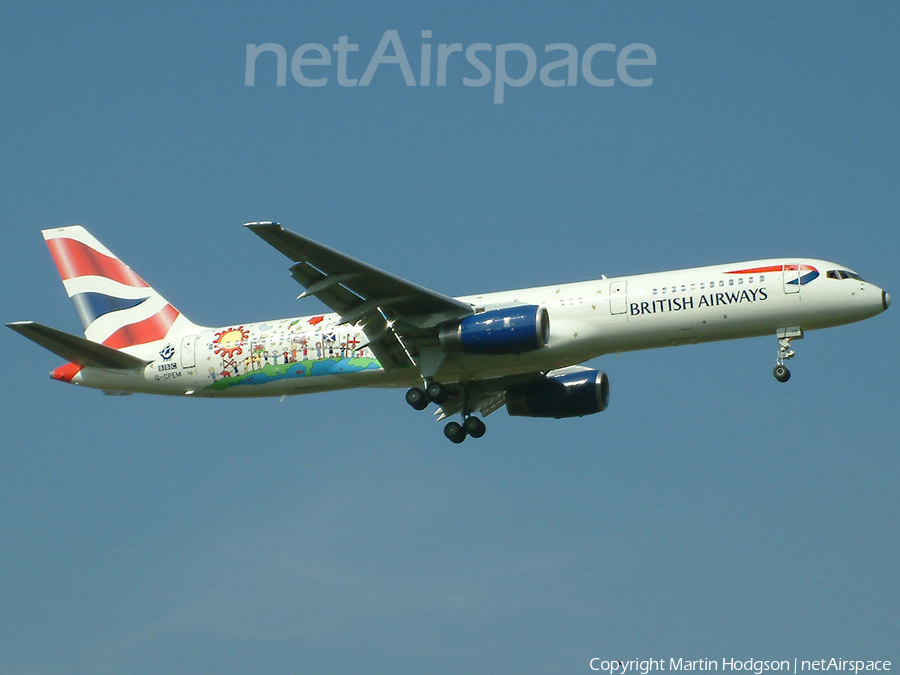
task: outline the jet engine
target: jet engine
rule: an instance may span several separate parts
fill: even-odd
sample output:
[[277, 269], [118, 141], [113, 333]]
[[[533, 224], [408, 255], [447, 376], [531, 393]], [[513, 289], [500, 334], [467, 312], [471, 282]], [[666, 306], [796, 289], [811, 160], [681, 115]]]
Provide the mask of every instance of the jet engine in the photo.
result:
[[469, 316], [459, 321], [442, 326], [439, 333], [440, 345], [445, 352], [455, 353], [501, 355], [506, 354], [514, 354], [531, 351], [545, 347], [549, 340], [549, 316], [546, 308], [535, 305], [520, 305], [489, 311]]
[[509, 416], [567, 418], [588, 415], [603, 411], [607, 408], [609, 400], [609, 384], [607, 375], [603, 372], [585, 368], [578, 368], [552, 372], [540, 379], [512, 387], [506, 391], [506, 405]]

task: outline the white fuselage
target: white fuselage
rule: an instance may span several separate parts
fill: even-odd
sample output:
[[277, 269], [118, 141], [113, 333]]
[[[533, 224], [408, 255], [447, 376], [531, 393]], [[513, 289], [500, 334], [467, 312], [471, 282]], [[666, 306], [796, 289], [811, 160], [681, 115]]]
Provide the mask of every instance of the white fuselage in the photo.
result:
[[[434, 377], [447, 383], [558, 369], [609, 353], [775, 334], [780, 329], [814, 330], [863, 320], [885, 310], [889, 299], [880, 288], [859, 279], [843, 266], [819, 260], [801, 259], [772, 259], [517, 290], [458, 298], [480, 311], [521, 304], [546, 306], [550, 320], [550, 338], [546, 347], [522, 354], [502, 356], [446, 355]], [[71, 382], [105, 390], [213, 397], [277, 396], [364, 386], [412, 386], [422, 381], [416, 368], [384, 370], [366, 346], [367, 338], [359, 325], [340, 325], [337, 314], [323, 314], [193, 331], [176, 339], [122, 349], [151, 362], [142, 373], [83, 368]]]

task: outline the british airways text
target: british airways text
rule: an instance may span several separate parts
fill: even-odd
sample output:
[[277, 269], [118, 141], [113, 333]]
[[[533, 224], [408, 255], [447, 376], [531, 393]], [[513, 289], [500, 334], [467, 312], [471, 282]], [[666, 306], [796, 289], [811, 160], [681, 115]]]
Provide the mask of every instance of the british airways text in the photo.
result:
[[742, 303], [750, 303], [767, 300], [768, 295], [764, 287], [733, 292], [720, 292], [704, 294], [697, 299], [693, 296], [687, 296], [667, 298], [650, 301], [630, 303], [629, 312], [631, 316], [696, 309], [703, 307], [714, 307]]

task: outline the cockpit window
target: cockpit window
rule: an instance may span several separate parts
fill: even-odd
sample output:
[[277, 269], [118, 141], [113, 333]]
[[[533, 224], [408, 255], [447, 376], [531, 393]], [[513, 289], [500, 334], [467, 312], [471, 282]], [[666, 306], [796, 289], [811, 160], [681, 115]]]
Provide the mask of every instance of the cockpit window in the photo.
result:
[[826, 277], [832, 279], [837, 279], [841, 280], [846, 279], [851, 279], [861, 281], [863, 281], [861, 277], [857, 274], [853, 272], [846, 270], [828, 270]]

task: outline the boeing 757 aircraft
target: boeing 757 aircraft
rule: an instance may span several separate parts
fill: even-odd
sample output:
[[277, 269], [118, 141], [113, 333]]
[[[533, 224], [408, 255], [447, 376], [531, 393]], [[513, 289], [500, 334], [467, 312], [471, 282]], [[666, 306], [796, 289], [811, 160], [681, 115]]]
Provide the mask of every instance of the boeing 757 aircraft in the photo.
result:
[[438, 419], [460, 416], [443, 427], [446, 437], [455, 443], [485, 434], [484, 417], [505, 405], [510, 416], [564, 418], [605, 411], [610, 397], [607, 374], [578, 364], [604, 354], [704, 342], [770, 335], [779, 340], [774, 377], [784, 383], [791, 376], [784, 362], [794, 356], [790, 341], [802, 338], [805, 331], [841, 325], [875, 316], [888, 308], [891, 296], [844, 266], [820, 260], [793, 258], [763, 260], [523, 289], [454, 298], [423, 288], [266, 221], [245, 226], [292, 261], [291, 276], [305, 289], [299, 297], [317, 296], [333, 313], [210, 328], [194, 324], [79, 225], [42, 231], [84, 329], [84, 339], [28, 320], [6, 325], [67, 361], [50, 373], [53, 379], [117, 394], [138, 392], [198, 397], [280, 396], [358, 387], [407, 387], [406, 402], [418, 411], [435, 403]]

